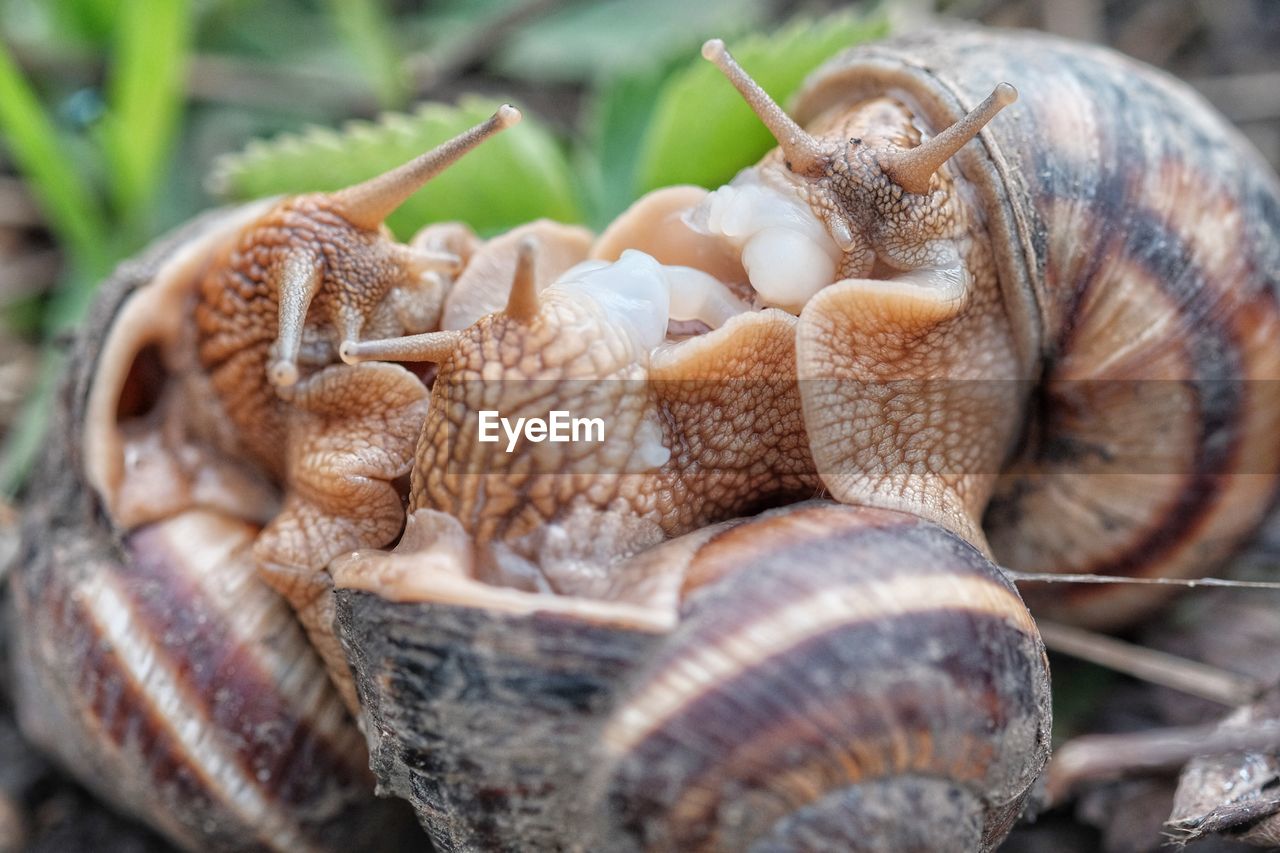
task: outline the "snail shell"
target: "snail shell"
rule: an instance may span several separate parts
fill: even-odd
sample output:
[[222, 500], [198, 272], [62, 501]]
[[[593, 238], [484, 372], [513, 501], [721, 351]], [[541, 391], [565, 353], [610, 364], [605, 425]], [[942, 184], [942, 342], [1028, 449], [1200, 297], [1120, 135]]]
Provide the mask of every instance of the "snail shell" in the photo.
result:
[[[481, 571], [508, 578], [549, 568], [538, 531], [558, 528], [594, 549], [586, 563], [634, 553], [661, 539], [822, 486], [842, 502], [914, 513], [946, 527], [1018, 571], [1170, 577], [1205, 573], [1248, 540], [1273, 503], [1280, 463], [1279, 330], [1280, 183], [1237, 133], [1181, 84], [1114, 53], [1041, 35], [972, 29], [915, 34], [852, 50], [814, 74], [796, 101], [802, 130], [712, 41], [704, 47], [779, 139], [780, 148], [709, 196], [669, 189], [644, 199], [609, 229], [592, 253], [613, 265], [582, 265], [552, 284], [518, 276], [508, 307], [460, 331], [360, 344], [349, 356], [435, 360], [442, 365], [416, 455], [410, 506], [453, 514], [488, 553]], [[550, 397], [570, 410], [602, 403], [582, 382], [610, 380], [619, 427], [635, 454], [593, 449], [583, 457], [615, 459], [595, 481], [558, 477], [544, 447], [516, 463], [469, 441], [477, 411], [502, 396], [495, 384], [512, 390], [507, 407], [537, 407]], [[1117, 625], [1159, 602], [1149, 588], [1093, 588], [1043, 599], [1044, 612], [1096, 626]], [[726, 464], [742, 434], [774, 444]], [[800, 382], [760, 392], [773, 369]], [[680, 337], [678, 323], [699, 321], [705, 334]], [[550, 382], [539, 394], [520, 390], [518, 379]], [[701, 249], [682, 241], [690, 229], [703, 234]], [[505, 568], [492, 542], [516, 554]]]
[[76, 344], [42, 467], [33, 479], [19, 556], [12, 575], [15, 701], [23, 731], [105, 800], [146, 822], [187, 850], [335, 850], [365, 843], [371, 827], [383, 826], [391, 844], [402, 816], [391, 804], [374, 800], [362, 739], [286, 602], [258, 580], [251, 550], [261, 524], [278, 501], [271, 487], [243, 465], [193, 444], [165, 445], [157, 415], [183, 400], [181, 348], [187, 304], [206, 257], [264, 208], [261, 204], [201, 216], [120, 268], [105, 288]]
[[[1112, 54], [1037, 36], [966, 31], [910, 36], [855, 50], [816, 74], [797, 103], [811, 137], [735, 76], [783, 144], [732, 190], [811, 202], [801, 233], [767, 235], [792, 265], [745, 244], [682, 252], [730, 275], [746, 269], [752, 286], [625, 253], [640, 243], [615, 232], [617, 293], [592, 283], [604, 265], [580, 268], [546, 288], [528, 251], [511, 263], [516, 283], [501, 312], [416, 343], [418, 354], [443, 363], [414, 462], [409, 526], [395, 555], [359, 553], [334, 567], [345, 651], [359, 679], [381, 782], [416, 801], [437, 843], [446, 848], [594, 843], [625, 848], [850, 845], [881, 837], [901, 848], [991, 847], [1005, 834], [1044, 758], [1047, 721], [1044, 656], [1026, 611], [985, 554], [1020, 569], [1143, 574], [1200, 573], [1250, 535], [1275, 492], [1280, 404], [1268, 381], [1277, 377], [1277, 181], [1205, 105], [1166, 79]], [[352, 258], [319, 272], [313, 242], [282, 253], [276, 238], [343, 218], [369, 232], [400, 190], [377, 178], [354, 195], [297, 200], [208, 219], [216, 246], [195, 239], [125, 275], [174, 282], [126, 305], [73, 387], [68, 418], [88, 435], [64, 441], [47, 477], [90, 484], [49, 487], [17, 585], [21, 672], [67, 722], [46, 743], [99, 745], [93, 676], [64, 683], [57, 675], [57, 633], [74, 627], [82, 664], [106, 647], [83, 601], [110, 601], [114, 578], [171, 555], [173, 537], [247, 544], [195, 563], [254, 564], [290, 598], [340, 683], [344, 663], [331, 642], [325, 564], [342, 551], [390, 542], [402, 520], [397, 488], [424, 402], [419, 380], [398, 366], [332, 364], [406, 355], [400, 344], [365, 347], [364, 328], [388, 335], [415, 327], [386, 298], [386, 281], [417, 269], [400, 248], [368, 253], [378, 284], [372, 294], [326, 292], [324, 283], [367, 272]], [[511, 371], [516, 378], [647, 382], [630, 446], [605, 448], [641, 465], [641, 486], [622, 498], [588, 470], [537, 481], [515, 463], [494, 472], [507, 491], [475, 490], [476, 455], [451, 456], [449, 389]], [[722, 381], [781, 364], [785, 381], [764, 399], [661, 397], [660, 379]], [[796, 509], [801, 536], [790, 541], [771, 517], [730, 530], [694, 528], [815, 491], [820, 484], [850, 509]], [[84, 771], [100, 788], [127, 771], [143, 780], [117, 796], [139, 810], [171, 796], [132, 751]], [[191, 424], [176, 442], [150, 416], [202, 399], [216, 398], [229, 418]], [[1062, 611], [1095, 625], [1121, 621], [1147, 602], [1086, 598]], [[566, 580], [594, 566], [587, 596], [558, 581], [537, 593], [539, 563], [567, 542]], [[338, 477], [324, 468], [333, 453], [372, 430], [384, 450], [371, 473], [350, 452]], [[134, 399], [138, 377], [154, 367], [183, 379], [158, 399]], [[659, 352], [687, 283], [698, 295], [677, 331], [683, 349]], [[725, 566], [705, 555], [748, 530], [762, 534]], [[149, 442], [166, 447], [150, 477], [123, 471]], [[707, 452], [737, 459], [699, 491], [699, 464]], [[928, 805], [945, 818], [937, 831], [899, 819]], [[683, 222], [721, 233], [710, 200]], [[197, 353], [169, 346], [194, 317]], [[139, 333], [137, 305], [159, 313], [160, 331]], [[772, 440], [767, 454], [747, 452], [727, 436]], [[181, 844], [200, 845], [195, 827], [163, 825]], [[1013, 99], [1006, 78], [1023, 88], [1024, 102], [985, 127]], [[863, 122], [880, 135], [846, 139], [843, 130]], [[936, 617], [948, 640], [912, 630]], [[68, 563], [81, 547], [109, 558]], [[754, 737], [726, 742], [740, 722]], [[227, 619], [213, 600], [205, 624]], [[735, 418], [704, 419], [737, 403]], [[837, 167], [867, 169], [862, 184]], [[763, 633], [739, 638], [742, 619]], [[38, 704], [23, 713], [38, 733]]]
[[1049, 753], [1048, 665], [1033, 622], [1013, 587], [979, 552], [937, 525], [900, 513], [812, 502], [709, 528], [666, 543], [620, 567], [620, 600], [551, 596], [485, 585], [459, 572], [467, 541], [456, 520], [419, 510], [395, 554], [357, 554], [334, 564], [339, 633], [350, 655], [366, 710], [375, 770], [385, 785], [414, 803], [435, 844], [443, 850], [548, 849], [740, 850], [744, 849], [989, 850], [1006, 834]]

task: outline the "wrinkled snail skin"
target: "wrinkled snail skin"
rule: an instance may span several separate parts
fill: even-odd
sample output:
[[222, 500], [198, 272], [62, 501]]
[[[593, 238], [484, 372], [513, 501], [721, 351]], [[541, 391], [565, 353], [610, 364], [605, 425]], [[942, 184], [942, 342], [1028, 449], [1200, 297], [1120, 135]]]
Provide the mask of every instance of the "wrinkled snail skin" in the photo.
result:
[[[736, 314], [707, 333], [664, 346], [636, 341], [631, 315], [611, 316], [582, 295], [610, 286], [567, 288], [594, 271], [545, 287], [546, 299], [532, 316], [494, 315], [429, 345], [441, 371], [416, 455], [409, 507], [453, 514], [485, 550], [480, 573], [520, 584], [561, 557], [546, 548], [551, 533], [596, 550], [567, 558], [596, 564], [812, 488], [811, 464], [830, 495], [843, 502], [914, 513], [951, 530], [1016, 570], [1169, 576], [1204, 572], [1246, 540], [1274, 501], [1280, 421], [1280, 350], [1276, 346], [1276, 179], [1219, 116], [1173, 80], [1112, 53], [1033, 34], [950, 29], [856, 48], [815, 73], [797, 99], [801, 130], [739, 79], [735, 83], [785, 144], [710, 197], [664, 190], [636, 204], [661, 215], [624, 214], [592, 253], [626, 268], [628, 246], [652, 248], [667, 271], [673, 254], [734, 274], [723, 243], [735, 243], [758, 300], [782, 307]], [[544, 392], [589, 415], [616, 410], [617, 429], [636, 449], [653, 448], [648, 471], [601, 463], [611, 477], [538, 477], [552, 448], [530, 448], [518, 463], [467, 439], [477, 431], [467, 418], [499, 392], [470, 388], [487, 379], [517, 390], [505, 408], [542, 403], [543, 392], [519, 391], [524, 380], [546, 381]], [[1113, 588], [1054, 597], [1045, 611], [1099, 627], [1124, 622], [1160, 600], [1150, 590]], [[742, 410], [719, 421], [780, 443], [729, 463], [706, 422], [715, 402]], [[664, 255], [646, 228], [674, 230], [671, 208], [682, 194], [690, 205], [681, 219], [706, 233], [702, 255], [686, 246]], [[724, 389], [794, 364], [798, 387], [724, 393], [722, 402], [690, 389], [701, 380]], [[756, 211], [758, 230], [743, 232], [742, 198], [785, 212]], [[955, 132], [962, 144], [920, 166], [918, 156]], [[810, 260], [789, 267], [766, 255], [794, 249]], [[583, 380], [602, 380], [620, 399], [584, 390]], [[703, 50], [719, 62], [727, 55], [713, 41]], [[1023, 80], [1019, 103], [1003, 79]]]
[[[721, 282], [699, 270], [660, 263], [646, 253], [626, 251], [614, 262], [584, 260], [589, 246], [575, 229], [545, 224], [536, 230], [493, 239], [477, 251], [446, 300], [445, 315], [480, 315], [464, 328], [359, 344], [345, 352], [349, 359], [427, 360], [438, 364], [410, 478], [408, 511], [430, 510], [454, 518], [477, 547], [476, 576], [498, 584], [588, 595], [593, 579], [607, 586], [610, 563], [709, 523], [814, 494], [817, 490], [794, 382], [794, 317], [777, 310], [752, 312]], [[509, 421], [547, 416], [550, 409], [602, 424], [601, 434], [580, 442], [484, 440], [483, 417], [498, 414]], [[673, 315], [705, 331], [673, 344], [666, 339]], [[493, 284], [471, 274], [493, 270], [503, 288], [495, 299]]]
[[399, 533], [405, 516], [396, 479], [408, 474], [427, 400], [423, 381], [398, 365], [341, 365], [340, 346], [363, 334], [394, 335], [436, 327], [447, 282], [475, 249], [476, 239], [464, 225], [431, 225], [407, 245], [395, 242], [381, 220], [424, 182], [488, 137], [519, 120], [519, 112], [505, 105], [492, 118], [384, 175], [336, 192], [258, 201], [204, 215], [123, 264], [105, 285], [76, 344], [47, 456], [31, 482], [22, 562], [13, 573], [20, 719], [30, 736], [97, 792], [188, 850], [324, 850], [398, 846], [413, 823], [403, 806], [376, 801], [365, 744], [350, 715], [358, 708], [346, 661], [333, 636], [327, 561], [345, 549], [385, 545]]
[[[258, 581], [249, 550], [260, 526], [210, 502], [124, 526], [112, 514], [130, 500], [97, 491], [111, 475], [85, 461], [102, 453], [85, 445], [84, 432], [95, 427], [93, 395], [109, 384], [103, 353], [149, 353], [157, 340], [130, 341], [129, 307], [155, 298], [154, 292], [139, 299], [198, 243], [222, 239], [239, 214], [220, 210], [194, 222], [119, 269], [103, 290], [75, 346], [43, 461], [35, 475], [24, 523], [21, 554], [12, 574], [15, 703], [24, 732], [103, 798], [155, 827], [176, 845], [189, 850], [338, 850], [359, 846], [361, 829], [372, 822], [398, 825], [399, 812], [374, 798], [361, 738], [286, 603]], [[117, 387], [109, 409], [123, 421], [138, 403], [128, 397], [155, 393], [127, 381]]]
[[678, 617], [657, 610], [646, 619], [611, 602], [554, 599], [514, 590], [475, 590], [474, 606], [461, 606], [430, 582], [410, 592], [336, 569], [339, 632], [352, 656], [367, 711], [375, 771], [393, 791], [412, 800], [441, 850], [593, 849], [624, 850], [985, 850], [1004, 838], [1049, 753], [1048, 665], [1034, 624], [1011, 585], [978, 551], [936, 525], [899, 513], [811, 501], [659, 545], [644, 573], [660, 564], [679, 588]]
[[[1275, 344], [1280, 327], [1280, 185], [1266, 163], [1212, 108], [1174, 79], [1108, 51], [1035, 34], [958, 29], [908, 36], [855, 49], [816, 72], [796, 100], [795, 115], [801, 123], [875, 93], [891, 91], [932, 127], [950, 124], [999, 80], [1015, 81], [1021, 97], [952, 161], [985, 215], [1006, 313], [1032, 358], [1019, 377], [1036, 384], [1007, 467], [982, 524], [997, 563], [1021, 570], [1144, 576], [1203, 575], [1245, 541], [1274, 502], [1280, 422], [1280, 350]], [[1133, 618], [1161, 600], [1148, 589], [1082, 586], [1029, 600], [1036, 611], [1104, 628]]]
[[212, 408], [220, 409], [227, 427], [218, 449], [253, 462], [283, 486], [283, 502], [255, 542], [253, 555], [263, 579], [290, 601], [354, 715], [358, 707], [344, 659], [332, 634], [331, 592], [324, 566], [343, 551], [390, 544], [403, 525], [403, 505], [396, 481], [410, 472], [414, 442], [426, 410], [426, 388], [418, 377], [396, 364], [350, 365], [341, 363], [341, 350], [361, 340], [437, 329], [445, 291], [475, 245], [474, 235], [459, 226], [430, 228], [409, 244], [398, 243], [383, 223], [388, 215], [438, 173], [491, 137], [521, 120], [519, 111], [504, 104], [489, 119], [388, 172], [338, 191], [283, 198], [243, 227], [234, 240], [211, 255], [192, 309], [196, 358], [210, 390]]
[[[478, 544], [492, 543], [479, 574], [519, 585], [520, 566], [536, 565], [554, 590], [568, 591], [587, 574], [603, 574], [610, 562], [707, 524], [817, 491], [794, 385], [793, 321], [777, 311], [740, 316], [661, 361], [626, 345], [625, 321], [566, 290], [544, 290], [536, 316], [516, 319], [499, 311], [461, 333], [464, 341], [441, 367], [416, 453], [408, 510], [429, 509], [455, 516]], [[594, 444], [525, 444], [512, 456], [496, 443], [476, 443], [478, 411], [489, 407], [510, 418], [546, 416], [548, 399], [578, 418], [600, 417], [607, 425], [605, 440]], [[778, 373], [761, 379], [758, 370], [769, 363]], [[724, 423], [737, 424], [733, 435], [721, 430]]]

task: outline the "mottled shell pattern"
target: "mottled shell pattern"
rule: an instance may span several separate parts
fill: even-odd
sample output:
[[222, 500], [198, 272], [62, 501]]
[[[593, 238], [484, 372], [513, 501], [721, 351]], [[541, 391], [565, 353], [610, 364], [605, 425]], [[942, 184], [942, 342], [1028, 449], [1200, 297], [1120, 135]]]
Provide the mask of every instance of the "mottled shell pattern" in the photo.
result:
[[[572, 281], [549, 284], [517, 273], [508, 306], [470, 328], [363, 347], [369, 357], [425, 358], [440, 365], [410, 491], [411, 531], [392, 555], [358, 554], [333, 566], [339, 590], [339, 625], [375, 729], [375, 768], [415, 804], [438, 845], [453, 850], [588, 838], [608, 847], [713, 849], [830, 849], [882, 810], [860, 792], [867, 779], [741, 757], [759, 743], [803, 755], [804, 729], [783, 720], [806, 689], [753, 692], [791, 652], [774, 620], [791, 599], [779, 590], [770, 608], [725, 610], [755, 643], [710, 633], [684, 645], [706, 598], [740, 593], [699, 589], [663, 548], [712, 549], [723, 536], [696, 528], [779, 498], [766, 489], [796, 474], [783, 440], [737, 462], [732, 440], [707, 441], [707, 406], [741, 428], [805, 441], [821, 485], [840, 502], [917, 519], [945, 554], [958, 543], [1023, 570], [1172, 576], [1209, 571], [1245, 541], [1273, 503], [1280, 404], [1271, 391], [1275, 370], [1276, 180], [1237, 135], [1181, 85], [1117, 55], [1033, 34], [947, 30], [854, 49], [815, 74], [796, 101], [806, 131], [788, 124], [714, 43], [707, 47], [783, 145], [711, 197], [677, 188], [643, 198], [598, 242], [595, 253], [627, 263], [627, 249], [643, 248], [664, 265], [688, 265], [719, 278], [729, 291], [700, 294], [699, 305], [750, 302], [697, 332], [671, 323], [665, 343], [643, 346], [633, 319], [591, 304]], [[662, 448], [647, 469], [612, 468], [594, 492], [562, 470], [573, 461], [533, 445], [503, 469], [472, 442], [477, 409], [503, 401], [520, 414], [579, 401], [581, 379], [617, 388], [641, 379], [648, 394], [617, 390], [607, 403], [629, 413], [628, 448], [642, 446], [645, 419], [662, 427]], [[915, 841], [886, 830], [861, 837], [873, 849], [971, 849], [997, 843], [1005, 826], [990, 787], [964, 785], [979, 806], [961, 809], [977, 834]], [[1152, 595], [1080, 593], [1045, 608], [1084, 624], [1113, 625], [1154, 605]], [[984, 731], [987, 748], [1019, 742], [1026, 769], [1040, 759], [1004, 702]], [[828, 244], [792, 209], [757, 226], [739, 206], [761, 196], [784, 208], [800, 199], [825, 227]], [[573, 646], [646, 662], [617, 686], [600, 659], [560, 668]], [[907, 154], [961, 126], [959, 153], [921, 171]], [[574, 671], [597, 674], [559, 699], [521, 705], [520, 694]], [[724, 732], [753, 719], [749, 695], [772, 698], [769, 735], [735, 740]], [[920, 802], [903, 764], [878, 765], [889, 802]], [[1035, 654], [1018, 653], [997, 666], [1036, 695]], [[873, 565], [850, 547], [814, 561], [835, 586], [845, 563]], [[742, 382], [794, 363], [798, 387], [762, 390]], [[752, 563], [743, 555], [717, 589], [754, 590]], [[775, 544], [776, 526], [744, 524], [762, 555]], [[537, 730], [532, 750], [556, 743], [561, 762], [525, 754], [521, 732]], [[763, 253], [776, 246], [799, 247], [781, 276]], [[847, 612], [830, 624], [833, 649], [859, 620]], [[833, 278], [814, 292], [788, 284], [816, 270]], [[1014, 601], [996, 608], [1007, 624], [1025, 624]], [[787, 806], [771, 812], [752, 797], [768, 789]], [[1225, 167], [1202, 177], [1201, 146]], [[697, 542], [643, 550], [657, 540], [683, 534]], [[929, 593], [904, 582], [904, 600], [926, 604]], [[787, 558], [798, 595], [806, 558]], [[720, 668], [744, 679], [721, 695]], [[612, 733], [637, 729], [654, 734], [611, 741]], [[1014, 106], [1004, 80], [1016, 81], [1022, 96]], [[959, 571], [938, 554], [923, 564]], [[635, 630], [661, 634], [649, 648]], [[602, 764], [623, 777], [584, 771]]]
[[104, 286], [79, 337], [63, 385], [51, 441], [33, 483], [14, 583], [17, 709], [25, 732], [101, 796], [189, 850], [339, 850], [366, 846], [374, 830], [381, 848], [415, 840], [411, 814], [398, 803], [376, 800], [365, 744], [351, 713], [358, 709], [345, 661], [332, 636], [331, 597], [323, 566], [342, 549], [389, 544], [404, 526], [401, 496], [390, 482], [407, 474], [427, 391], [413, 373], [394, 365], [334, 366], [343, 336], [369, 329], [392, 335], [436, 324], [443, 292], [477, 240], [458, 224], [428, 227], [410, 245], [395, 242], [380, 220], [415, 187], [520, 116], [505, 106], [489, 121], [382, 177], [333, 194], [260, 201], [207, 214], [125, 263]]

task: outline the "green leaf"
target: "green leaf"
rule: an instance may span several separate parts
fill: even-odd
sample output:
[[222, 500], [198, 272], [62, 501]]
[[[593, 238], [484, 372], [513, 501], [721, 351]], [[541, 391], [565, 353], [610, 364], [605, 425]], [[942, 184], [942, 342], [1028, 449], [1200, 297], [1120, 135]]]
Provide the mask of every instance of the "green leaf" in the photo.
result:
[[107, 244], [105, 223], [95, 198], [86, 188], [78, 171], [76, 159], [68, 154], [56, 132], [53, 123], [6, 49], [0, 41], [0, 126], [7, 148], [29, 183], [53, 229], [72, 255], [75, 266], [93, 273], [104, 273], [111, 260]]
[[140, 231], [142, 218], [163, 177], [182, 109], [191, 25], [189, 0], [128, 0], [121, 5], [108, 88], [108, 111], [102, 123], [103, 147], [109, 163], [108, 176], [116, 212], [127, 231]]
[[47, 8], [59, 34], [97, 45], [104, 45], [109, 41], [117, 13], [117, 0], [52, 0]]
[[577, 172], [588, 186], [591, 205], [590, 223], [600, 229], [623, 211], [634, 200], [637, 181], [636, 173], [646, 129], [667, 79], [675, 68], [684, 68], [683, 57], [680, 62], [649, 70], [643, 73], [621, 76], [602, 85], [589, 101], [584, 119], [588, 144], [579, 147], [574, 161]]
[[0, 497], [12, 498], [19, 492], [42, 447], [47, 443], [55, 390], [67, 360], [67, 355], [55, 347], [45, 347], [37, 379], [33, 384], [35, 390], [27, 399], [0, 447]]
[[[269, 195], [339, 189], [392, 168], [489, 117], [499, 103], [469, 97], [456, 106], [427, 104], [411, 115], [389, 114], [374, 122], [351, 122], [340, 131], [320, 128], [249, 145], [243, 152], [220, 159], [210, 182], [214, 193], [239, 200]], [[387, 222], [394, 232], [404, 240], [429, 221], [464, 220], [482, 234], [491, 234], [540, 217], [575, 223], [584, 220], [566, 158], [549, 133], [526, 115], [525, 120], [469, 153], [408, 200]]]
[[[737, 171], [754, 162], [777, 143], [715, 67], [700, 57], [685, 70], [672, 78], [660, 98], [640, 152], [637, 194], [665, 185], [690, 183], [713, 187], [726, 183]], [[797, 22], [770, 36], [753, 36], [728, 44], [735, 57], [775, 99], [782, 103], [797, 90], [808, 73], [843, 48], [884, 35], [887, 26], [881, 18], [868, 19], [851, 13], [839, 13], [823, 19]]]
[[409, 85], [393, 36], [393, 26], [382, 3], [377, 0], [328, 0], [327, 5], [334, 24], [346, 42], [349, 50], [360, 62], [382, 105], [388, 108], [400, 108], [408, 101]]

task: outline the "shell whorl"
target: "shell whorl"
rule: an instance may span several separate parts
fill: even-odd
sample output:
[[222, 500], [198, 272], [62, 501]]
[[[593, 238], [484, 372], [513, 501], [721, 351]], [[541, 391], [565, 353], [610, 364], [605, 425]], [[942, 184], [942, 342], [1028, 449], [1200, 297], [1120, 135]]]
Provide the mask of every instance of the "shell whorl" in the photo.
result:
[[[248, 552], [256, 527], [212, 514], [193, 513], [133, 531], [117, 553], [105, 546], [109, 540], [58, 531], [40, 556], [23, 566], [15, 597], [21, 627], [17, 647], [19, 714], [24, 731], [106, 800], [146, 821], [184, 849], [329, 850], [335, 833], [343, 835], [363, 802], [373, 809], [360, 739], [287, 605], [258, 582]], [[254, 641], [254, 633], [271, 635], [271, 642]]]
[[[604, 727], [603, 748], [609, 779], [605, 801], [617, 836], [632, 838], [643, 849], [869, 849], [986, 849], [1003, 837], [1048, 754], [1048, 670], [1037, 632], [1017, 594], [990, 563], [956, 536], [905, 514], [813, 503], [775, 511], [714, 536], [694, 555], [688, 573], [700, 586], [688, 588], [680, 624], [637, 678]], [[909, 821], [893, 808], [909, 804], [935, 816]]]
[[[1027, 354], [1028, 421], [982, 524], [997, 560], [1015, 569], [1146, 576], [1204, 574], [1249, 536], [1272, 502], [1280, 460], [1273, 436], [1280, 427], [1280, 400], [1271, 389], [1280, 369], [1274, 342], [1280, 329], [1280, 184], [1265, 163], [1209, 105], [1172, 78], [1113, 53], [1038, 34], [956, 29], [909, 35], [853, 49], [814, 74], [797, 100], [795, 114], [802, 123], [827, 109], [885, 92], [900, 98], [934, 129], [955, 121], [1003, 79], [1015, 83], [1022, 99], [980, 134], [983, 143], [957, 155], [956, 166], [980, 200], [989, 228], [1006, 310]], [[1159, 600], [1147, 590], [1098, 587], [1034, 602], [1068, 619], [1103, 626], [1124, 622]]]

